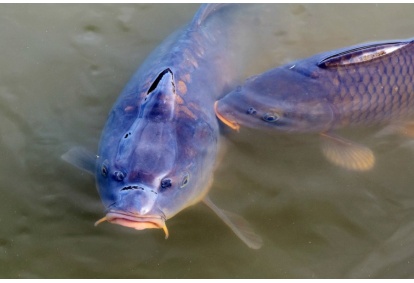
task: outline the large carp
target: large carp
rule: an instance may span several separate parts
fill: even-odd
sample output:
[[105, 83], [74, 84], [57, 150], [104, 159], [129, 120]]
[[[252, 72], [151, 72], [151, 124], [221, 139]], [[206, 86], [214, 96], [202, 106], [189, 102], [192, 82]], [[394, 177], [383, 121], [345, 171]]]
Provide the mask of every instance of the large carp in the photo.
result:
[[211, 202], [207, 195], [213, 180], [213, 172], [218, 151], [219, 127], [214, 111], [214, 102], [234, 86], [237, 69], [232, 63], [233, 59], [227, 42], [231, 35], [231, 29], [222, 25], [217, 19], [224, 16], [233, 5], [212, 4], [202, 6], [188, 26], [172, 35], [156, 48], [133, 76], [119, 97], [112, 109], [101, 137], [98, 155], [86, 154], [83, 149], [76, 148], [63, 155], [63, 158], [79, 167], [94, 172], [99, 193], [106, 210], [106, 216], [100, 220], [96, 224], [106, 221], [140, 230], [150, 228], [162, 228], [168, 238], [166, 221], [187, 207], [203, 201], [251, 248], [260, 248], [262, 239], [254, 233], [247, 222], [243, 218], [220, 209]]
[[261, 74], [247, 79], [243, 85], [238, 87], [215, 104], [216, 114], [222, 121], [233, 129], [237, 129], [241, 126], [266, 129], [283, 132], [296, 133], [314, 132], [319, 133], [322, 139], [322, 150], [327, 159], [340, 166], [353, 170], [370, 170], [375, 162], [374, 154], [368, 147], [345, 139], [332, 133], [334, 130], [345, 127], [381, 124], [392, 124], [392, 128], [412, 132], [412, 126], [409, 122], [414, 116], [414, 39], [409, 39], [363, 44], [323, 53], [269, 70]]

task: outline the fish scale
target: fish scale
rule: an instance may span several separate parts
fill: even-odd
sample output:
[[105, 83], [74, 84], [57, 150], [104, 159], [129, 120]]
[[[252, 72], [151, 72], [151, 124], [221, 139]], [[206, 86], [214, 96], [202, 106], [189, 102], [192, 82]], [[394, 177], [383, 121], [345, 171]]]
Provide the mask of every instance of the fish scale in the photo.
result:
[[[342, 126], [350, 124], [369, 124], [373, 122], [380, 122], [384, 120], [401, 118], [410, 113], [409, 107], [413, 105], [413, 101], [412, 96], [409, 90], [412, 90], [412, 83], [413, 69], [408, 67], [412, 64], [414, 51], [414, 46], [410, 42], [410, 45], [388, 56], [377, 58], [367, 63], [359, 63], [349, 66], [345, 66], [329, 67], [326, 77], [325, 89], [331, 89], [331, 95], [336, 96], [342, 93], [342, 101], [333, 99], [334, 104], [343, 106], [337, 108], [339, 112], [337, 118]], [[390, 104], [385, 104], [386, 98], [391, 95], [394, 98]], [[332, 82], [336, 80], [343, 83], [336, 85]], [[344, 119], [348, 122], [346, 124], [342, 123]], [[355, 99], [358, 95], [361, 98]], [[359, 55], [363, 54], [362, 50]], [[385, 117], [388, 115], [392, 117]]]

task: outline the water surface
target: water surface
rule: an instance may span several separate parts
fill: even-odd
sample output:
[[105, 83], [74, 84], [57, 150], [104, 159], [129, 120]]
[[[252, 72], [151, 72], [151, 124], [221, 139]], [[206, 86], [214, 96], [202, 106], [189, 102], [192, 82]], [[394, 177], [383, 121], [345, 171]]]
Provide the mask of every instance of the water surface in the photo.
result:
[[[2, 183], [2, 204], [0, 208], [0, 278], [232, 278], [236, 277], [259, 278], [410, 278], [414, 277], [414, 176], [410, 171], [414, 162], [414, 145], [406, 138], [394, 136], [379, 139], [374, 137], [375, 129], [342, 131], [341, 135], [370, 146], [376, 154], [377, 163], [373, 170], [363, 173], [350, 172], [329, 164], [320, 153], [318, 136], [309, 135], [279, 135], [244, 129], [239, 133], [224, 131], [227, 142], [226, 151], [215, 174], [211, 197], [219, 206], [243, 215], [265, 239], [261, 250], [250, 250], [207, 208], [201, 204], [188, 208], [167, 222], [171, 237], [166, 241], [161, 230], [137, 231], [105, 223], [96, 228], [92, 224], [104, 214], [92, 177], [62, 162], [59, 156], [72, 146], [79, 144], [95, 151], [109, 110], [128, 79], [149, 53], [169, 34], [190, 20], [197, 9], [197, 4], [164, 5], [2, 5], [0, 9], [0, 35], [2, 39], [0, 62], [0, 171]], [[239, 44], [256, 43], [241, 57], [243, 77], [316, 53], [363, 42], [413, 37], [414, 5], [293, 5], [271, 5], [257, 10], [257, 21], [249, 27], [243, 26], [239, 33], [246, 34]]]

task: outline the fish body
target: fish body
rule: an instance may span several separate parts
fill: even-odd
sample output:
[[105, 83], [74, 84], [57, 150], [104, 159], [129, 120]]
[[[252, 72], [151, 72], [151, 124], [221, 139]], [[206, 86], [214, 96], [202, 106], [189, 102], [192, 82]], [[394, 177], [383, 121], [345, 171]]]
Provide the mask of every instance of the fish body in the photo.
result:
[[414, 112], [414, 39], [407, 40], [388, 41], [359, 45], [323, 53], [270, 70], [246, 80], [244, 84], [217, 101], [215, 108], [217, 116], [225, 123], [235, 129], [242, 126], [294, 133], [317, 132], [329, 143], [324, 143], [323, 150], [328, 159], [350, 169], [363, 170], [372, 168], [375, 159], [369, 149], [331, 134], [333, 130], [345, 127], [392, 123], [396, 123], [410, 119]]
[[[98, 154], [93, 166], [82, 164], [78, 167], [89, 168], [93, 167], [99, 193], [106, 210], [106, 216], [100, 220], [96, 224], [106, 221], [140, 230], [150, 228], [163, 228], [167, 239], [168, 233], [165, 221], [184, 209], [203, 200], [210, 207], [252, 248], [259, 248], [262, 240], [251, 231], [248, 224], [241, 218], [225, 212], [216, 207], [207, 196], [213, 179], [213, 172], [217, 155], [219, 136], [219, 125], [213, 109], [214, 102], [234, 86], [235, 71], [231, 67], [231, 54], [228, 49], [227, 41], [231, 28], [221, 28], [220, 21], [215, 20], [229, 6], [221, 4], [202, 5], [189, 25], [171, 35], [158, 47], [152, 53], [133, 76], [120, 95], [112, 109], [102, 133]], [[71, 157], [78, 154], [74, 151], [63, 158], [75, 163], [83, 158]]]

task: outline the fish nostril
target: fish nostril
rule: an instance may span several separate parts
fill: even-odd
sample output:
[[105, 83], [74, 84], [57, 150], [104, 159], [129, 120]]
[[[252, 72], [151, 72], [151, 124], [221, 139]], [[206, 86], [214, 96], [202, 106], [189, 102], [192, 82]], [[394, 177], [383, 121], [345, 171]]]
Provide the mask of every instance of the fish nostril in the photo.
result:
[[256, 113], [257, 113], [256, 109], [252, 107], [249, 107], [246, 112], [247, 114], [252, 115]]
[[166, 178], [162, 180], [161, 183], [161, 188], [163, 188], [164, 189], [172, 186], [172, 180], [168, 178]]
[[114, 179], [118, 181], [122, 181], [125, 177], [125, 173], [124, 173], [120, 171], [115, 171], [113, 174]]

